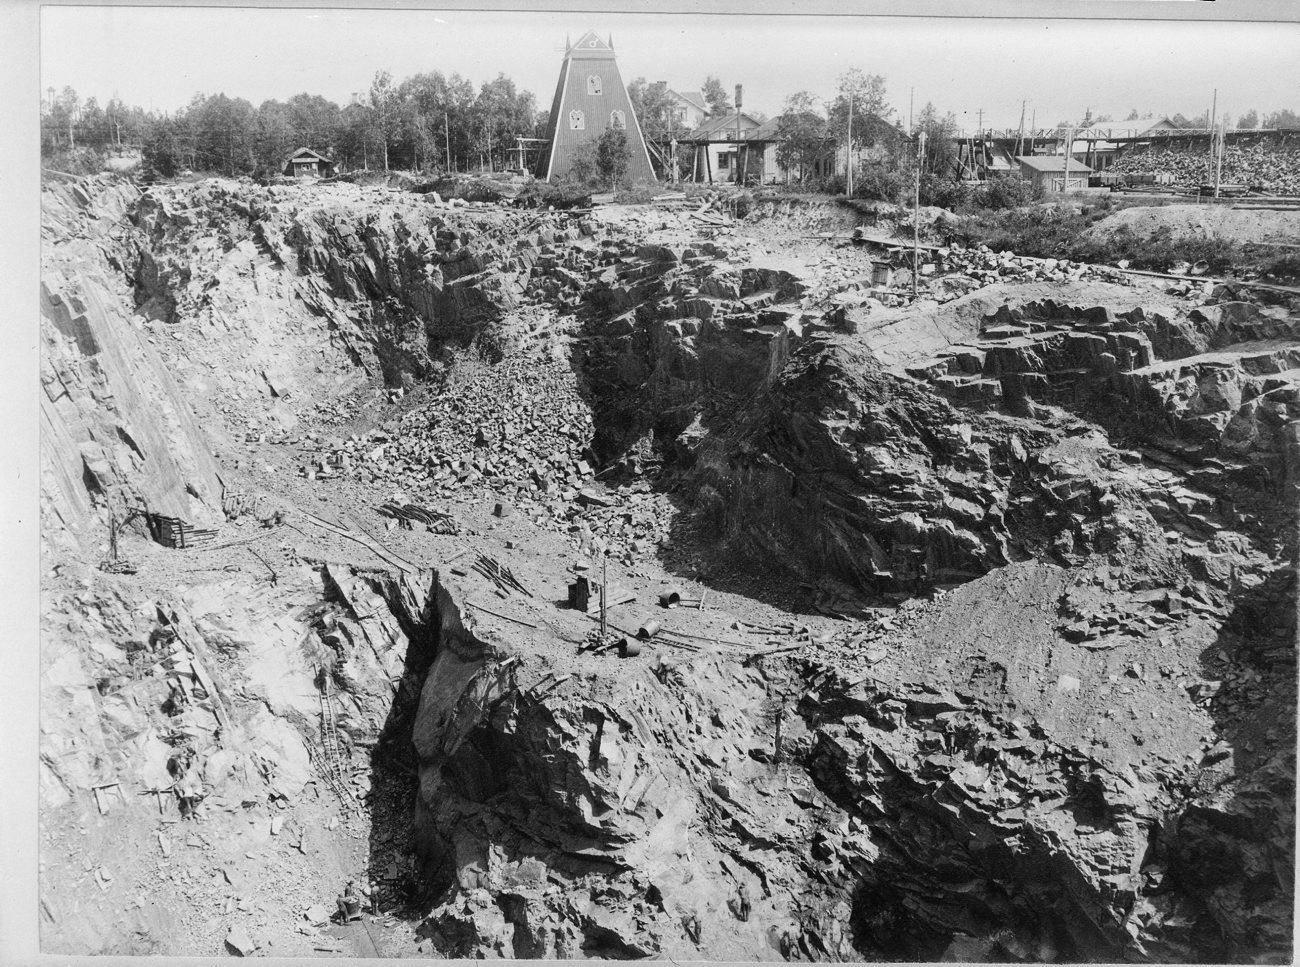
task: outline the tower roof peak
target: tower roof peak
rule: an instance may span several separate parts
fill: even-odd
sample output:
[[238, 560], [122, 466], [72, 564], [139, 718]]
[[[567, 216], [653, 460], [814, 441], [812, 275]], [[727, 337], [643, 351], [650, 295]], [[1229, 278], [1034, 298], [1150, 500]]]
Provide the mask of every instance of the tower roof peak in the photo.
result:
[[612, 42], [612, 34], [609, 41], [601, 39], [594, 30], [586, 30], [568, 52], [573, 56], [600, 54], [609, 55], [613, 53]]

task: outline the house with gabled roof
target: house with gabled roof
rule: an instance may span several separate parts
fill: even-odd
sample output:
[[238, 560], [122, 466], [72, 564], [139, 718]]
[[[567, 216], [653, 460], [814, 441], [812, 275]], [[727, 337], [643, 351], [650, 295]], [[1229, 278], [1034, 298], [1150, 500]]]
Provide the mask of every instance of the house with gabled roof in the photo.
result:
[[546, 181], [560, 180], [572, 172], [575, 159], [591, 149], [605, 132], [611, 128], [625, 130], [630, 154], [626, 175], [627, 183], [654, 183], [656, 179], [642, 132], [617, 65], [611, 37], [604, 41], [593, 31], [588, 31], [574, 44], [568, 44], [552, 104], [547, 135], [548, 144], [542, 155], [537, 177]]
[[336, 167], [335, 162], [323, 155], [311, 149], [304, 147], [294, 152], [286, 161], [282, 171], [286, 175], [296, 177], [318, 177], [334, 175]]
[[687, 130], [694, 130], [709, 117], [709, 109], [704, 94], [700, 91], [679, 92], [671, 89], [666, 92], [672, 103], [673, 118], [679, 125]]
[[746, 113], [733, 111], [729, 114], [705, 119], [695, 129], [678, 139], [680, 144], [689, 145], [694, 151], [693, 179], [698, 182], [734, 182], [742, 172], [745, 180], [766, 183], [775, 179], [779, 171], [775, 155], [778, 140], [775, 120], [761, 121]]

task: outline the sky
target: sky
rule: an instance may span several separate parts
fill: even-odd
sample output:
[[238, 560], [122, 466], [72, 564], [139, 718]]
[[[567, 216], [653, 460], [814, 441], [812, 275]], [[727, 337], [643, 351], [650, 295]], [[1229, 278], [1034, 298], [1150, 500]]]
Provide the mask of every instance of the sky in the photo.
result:
[[853, 66], [885, 77], [888, 99], [903, 119], [929, 101], [956, 115], [963, 127], [1016, 127], [1024, 100], [1027, 126], [1036, 116], [1039, 127], [1080, 119], [1086, 110], [1122, 119], [1130, 112], [1196, 116], [1208, 110], [1217, 87], [1219, 113], [1236, 117], [1248, 109], [1300, 108], [1300, 24], [1043, 19], [1011, 20], [907, 17], [728, 15], [210, 7], [44, 7], [41, 12], [41, 89], [70, 87], [103, 103], [113, 95], [146, 108], [175, 111], [199, 92], [245, 98], [255, 104], [309, 91], [344, 105], [383, 68], [399, 79], [423, 71], [457, 72], [477, 85], [503, 72], [536, 96], [539, 109], [549, 106], [563, 56], [566, 34], [575, 40], [588, 28], [612, 36], [623, 79], [663, 80], [678, 90], [698, 89], [708, 73], [718, 75], [729, 91], [742, 82], [746, 108], [777, 115], [787, 95], [804, 89], [829, 99], [839, 75]]

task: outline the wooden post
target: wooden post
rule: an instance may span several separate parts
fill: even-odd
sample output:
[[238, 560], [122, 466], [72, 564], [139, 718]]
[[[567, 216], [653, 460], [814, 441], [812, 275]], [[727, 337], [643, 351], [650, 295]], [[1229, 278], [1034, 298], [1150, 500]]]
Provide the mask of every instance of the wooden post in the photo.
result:
[[1214, 198], [1218, 199], [1220, 192], [1222, 167], [1226, 145], [1225, 141], [1226, 135], [1223, 125], [1219, 123], [1217, 135], [1217, 159], [1215, 168], [1214, 183]]
[[1064, 169], [1062, 187], [1062, 194], [1068, 193], [1068, 185], [1073, 138], [1073, 129], [1071, 126], [1067, 131], [1065, 150]]
[[780, 706], [779, 706], [776, 720], [774, 750], [774, 760], [776, 764], [780, 764], [782, 760], [782, 754], [781, 750], [782, 740], [782, 730], [785, 707], [784, 695], [782, 697]]
[[1022, 99], [1022, 110], [1017, 140], [1016, 155], [1019, 156], [1022, 152], [1026, 101]]
[[742, 184], [740, 163], [741, 141], [741, 111], [743, 96], [743, 85], [737, 84], [735, 88], [736, 128], [736, 151], [733, 159], [734, 179], [738, 186]]
[[846, 197], [853, 198], [853, 164], [852, 151], [853, 139], [852, 132], [854, 97], [854, 92], [850, 87], [849, 95], [846, 155]]
[[607, 564], [608, 550], [602, 551], [602, 578], [600, 596], [600, 619], [601, 637], [603, 641], [607, 634]]
[[919, 191], [925, 140], [925, 131], [919, 134], [914, 195], [913, 225], [914, 235], [912, 286], [913, 299], [917, 299], [918, 293], [919, 253]]
[[452, 163], [450, 148], [449, 129], [449, 114], [444, 111], [444, 127], [445, 149], [445, 169], [450, 172]]

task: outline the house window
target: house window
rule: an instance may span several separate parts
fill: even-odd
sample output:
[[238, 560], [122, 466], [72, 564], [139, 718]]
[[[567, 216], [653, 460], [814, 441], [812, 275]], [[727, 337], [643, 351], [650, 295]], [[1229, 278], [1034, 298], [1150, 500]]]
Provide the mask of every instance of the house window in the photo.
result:
[[600, 76], [596, 75], [589, 75], [587, 81], [588, 91], [589, 95], [602, 95], [602, 82]]
[[585, 120], [583, 112], [579, 110], [572, 110], [569, 115], [569, 124], [571, 130], [585, 130]]
[[730, 169], [735, 152], [720, 152], [718, 156], [718, 165], [719, 169]]
[[625, 115], [623, 111], [619, 110], [613, 110], [610, 116], [610, 123], [611, 127], [616, 129], [625, 130], [626, 126]]

